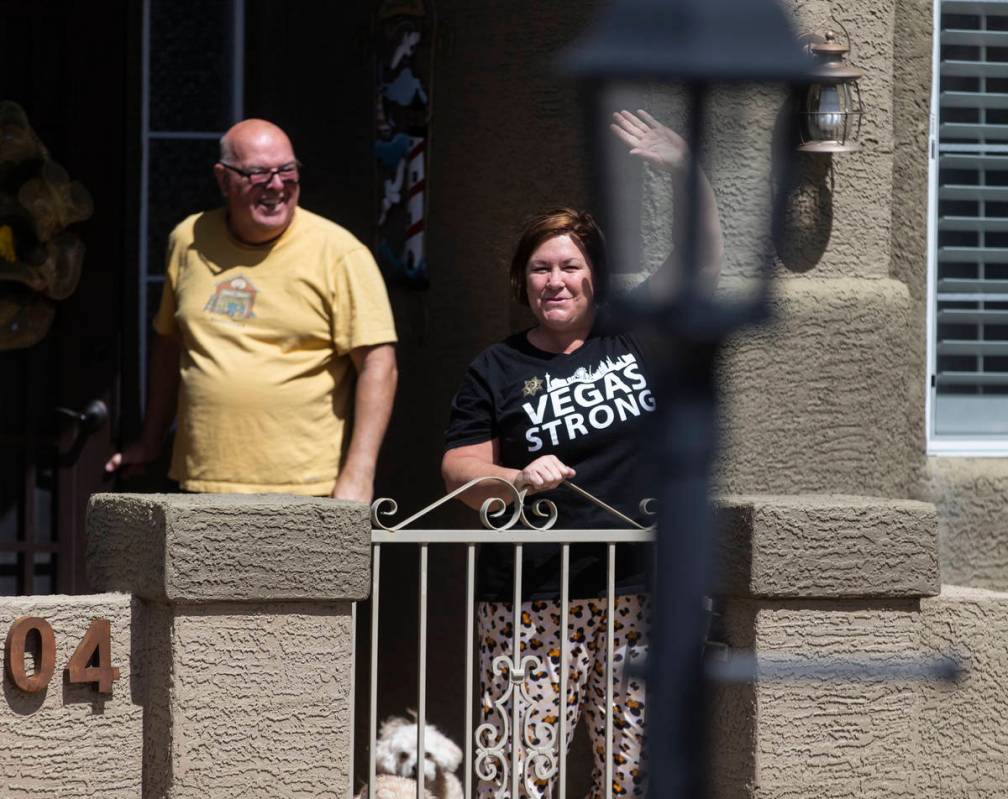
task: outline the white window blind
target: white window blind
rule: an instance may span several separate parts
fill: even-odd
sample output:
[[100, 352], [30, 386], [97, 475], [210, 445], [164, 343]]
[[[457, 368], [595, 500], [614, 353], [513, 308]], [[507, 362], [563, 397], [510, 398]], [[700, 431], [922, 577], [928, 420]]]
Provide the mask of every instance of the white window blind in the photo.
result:
[[940, 34], [938, 38], [938, 88], [937, 169], [934, 271], [932, 278], [931, 369], [930, 374], [932, 439], [1001, 439], [1008, 449], [1008, 0], [937, 0], [940, 4]]

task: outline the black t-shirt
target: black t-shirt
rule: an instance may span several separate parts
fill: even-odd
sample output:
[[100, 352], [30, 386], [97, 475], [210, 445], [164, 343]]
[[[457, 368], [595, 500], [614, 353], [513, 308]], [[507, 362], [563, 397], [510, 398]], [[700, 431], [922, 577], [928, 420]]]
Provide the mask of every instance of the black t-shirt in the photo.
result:
[[[488, 348], [473, 361], [453, 402], [446, 438], [447, 449], [498, 439], [501, 465], [520, 469], [543, 454], [553, 454], [577, 471], [571, 482], [640, 522], [639, 501], [654, 494], [653, 481], [640, 454], [640, 436], [656, 406], [640, 336], [629, 333], [609, 334], [600, 323], [580, 348], [570, 354], [550, 353], [534, 347], [524, 331]], [[524, 545], [522, 600], [560, 597], [560, 545]], [[558, 509], [557, 528], [584, 529], [625, 527], [625, 523], [562, 485], [555, 490], [531, 496], [528, 503], [543, 496], [553, 501]], [[478, 574], [479, 599], [486, 601], [509, 601], [513, 595], [513, 545], [492, 544], [481, 547]], [[600, 543], [571, 546], [571, 599], [605, 595], [606, 546]], [[649, 546], [620, 544], [616, 554], [616, 590], [618, 594], [645, 592]]]

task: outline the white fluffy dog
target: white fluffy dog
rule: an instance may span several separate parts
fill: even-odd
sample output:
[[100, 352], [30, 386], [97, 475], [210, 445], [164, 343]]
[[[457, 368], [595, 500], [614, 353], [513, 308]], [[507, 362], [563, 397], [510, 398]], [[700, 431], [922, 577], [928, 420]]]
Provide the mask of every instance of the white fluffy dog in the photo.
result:
[[[365, 786], [358, 799], [401, 799], [416, 799], [417, 755], [417, 721], [399, 717], [391, 717], [382, 723], [375, 749], [376, 761], [376, 785], [372, 795]], [[462, 761], [462, 753], [459, 747], [432, 725], [426, 724], [424, 740], [425, 755], [423, 767], [425, 787], [424, 793], [427, 799], [462, 799], [463, 793], [461, 785], [455, 773]]]

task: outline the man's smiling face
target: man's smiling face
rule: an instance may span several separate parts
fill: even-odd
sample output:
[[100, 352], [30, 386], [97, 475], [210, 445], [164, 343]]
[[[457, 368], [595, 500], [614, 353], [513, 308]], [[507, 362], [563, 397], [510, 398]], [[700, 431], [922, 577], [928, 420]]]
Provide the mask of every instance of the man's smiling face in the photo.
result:
[[291, 143], [283, 131], [271, 124], [260, 120], [249, 120], [238, 125], [227, 134], [229, 152], [215, 168], [215, 173], [226, 202], [229, 226], [233, 234], [242, 241], [252, 244], [265, 243], [280, 236], [290, 223], [299, 199], [298, 173], [295, 166], [293, 173], [288, 170], [284, 176], [290, 178], [292, 173], [295, 180], [284, 180], [279, 172], [273, 172], [265, 183], [256, 185], [245, 176], [229, 168], [225, 164], [246, 172], [267, 172], [297, 164]]

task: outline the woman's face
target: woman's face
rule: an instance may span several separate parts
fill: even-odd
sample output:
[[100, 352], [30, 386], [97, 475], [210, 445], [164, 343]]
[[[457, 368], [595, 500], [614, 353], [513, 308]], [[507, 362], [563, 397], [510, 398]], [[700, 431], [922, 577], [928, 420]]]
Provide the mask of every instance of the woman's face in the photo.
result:
[[577, 327], [593, 319], [594, 305], [593, 272], [582, 252], [569, 235], [564, 234], [545, 241], [533, 252], [526, 267], [526, 287], [530, 307], [540, 325], [555, 330], [562, 330]]

